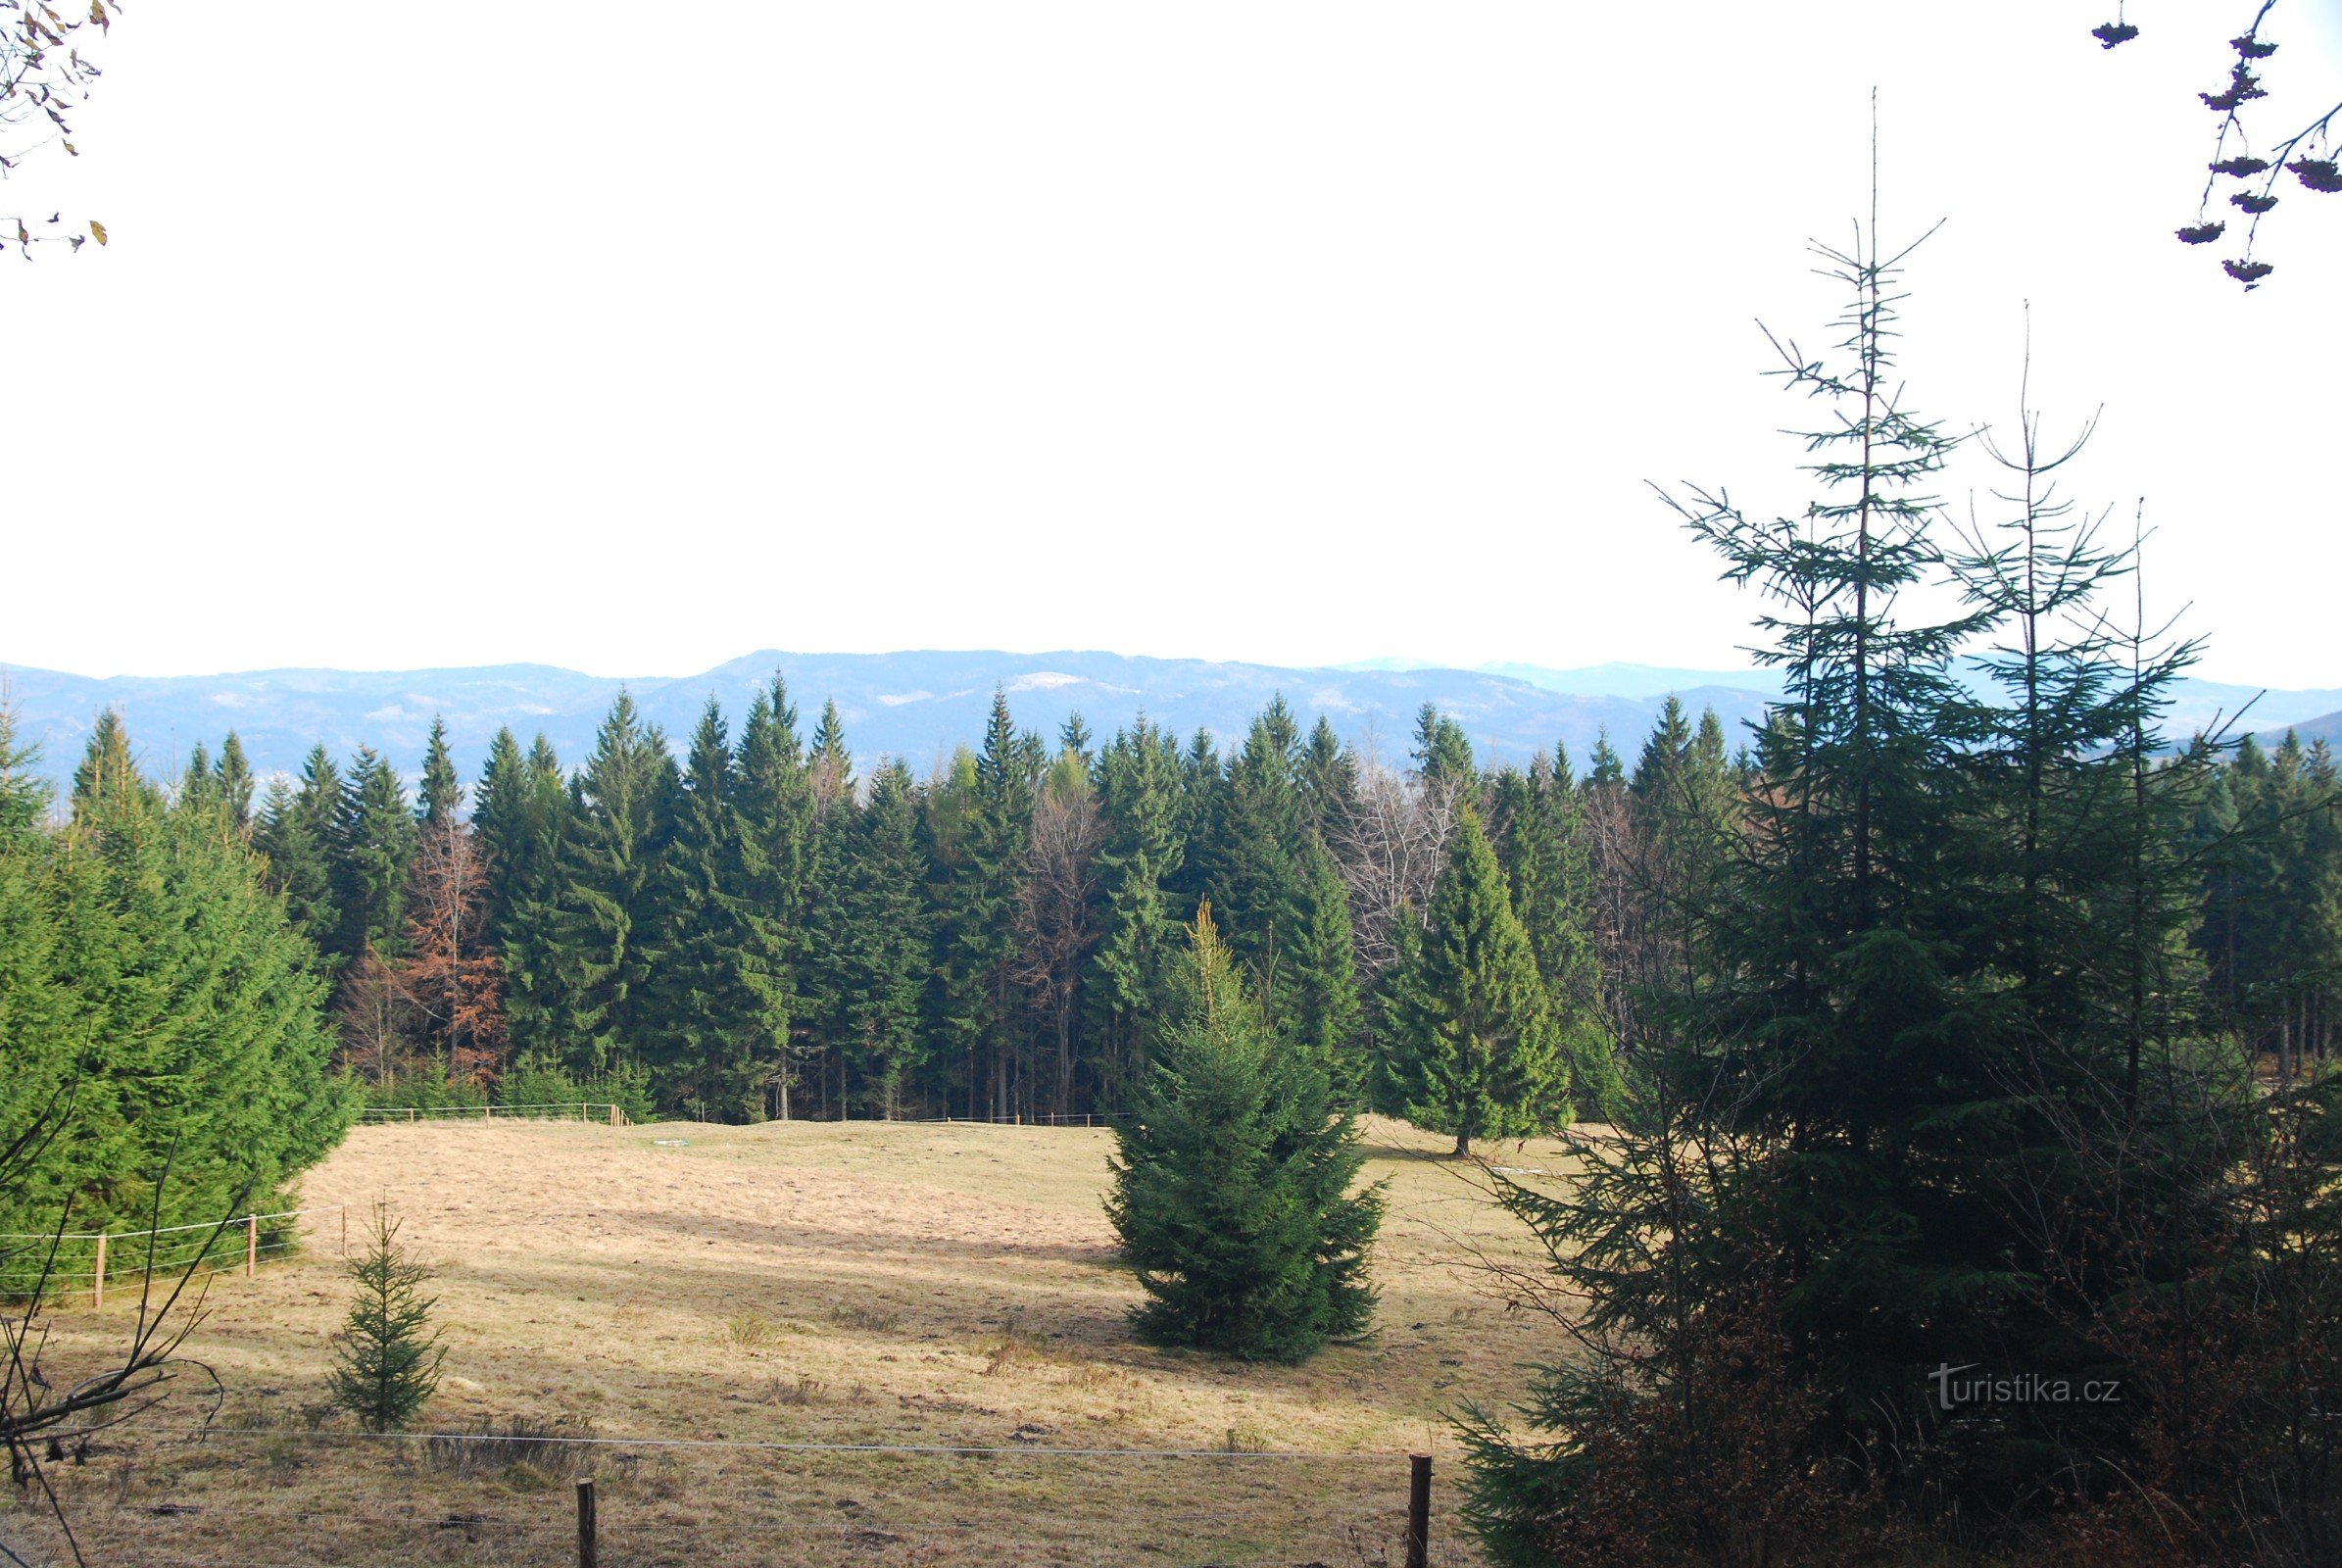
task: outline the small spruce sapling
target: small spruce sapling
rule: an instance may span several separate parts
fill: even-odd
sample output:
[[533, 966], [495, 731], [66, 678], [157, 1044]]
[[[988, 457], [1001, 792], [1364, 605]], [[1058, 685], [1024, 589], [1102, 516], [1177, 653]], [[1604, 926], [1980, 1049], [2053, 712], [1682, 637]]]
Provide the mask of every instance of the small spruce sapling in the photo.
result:
[[440, 1333], [428, 1320], [436, 1299], [418, 1294], [434, 1272], [415, 1260], [398, 1237], [400, 1222], [392, 1218], [386, 1202], [375, 1202], [364, 1253], [349, 1264], [356, 1288], [328, 1386], [334, 1403], [356, 1416], [366, 1431], [401, 1431], [434, 1393], [445, 1354]]

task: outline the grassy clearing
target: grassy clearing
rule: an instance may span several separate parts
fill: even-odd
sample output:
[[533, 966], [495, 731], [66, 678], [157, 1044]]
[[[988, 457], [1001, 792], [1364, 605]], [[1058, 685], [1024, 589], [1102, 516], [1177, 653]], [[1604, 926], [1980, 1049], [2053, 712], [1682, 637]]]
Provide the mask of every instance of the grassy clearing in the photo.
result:
[[[1438, 1453], [1436, 1562], [1473, 1562], [1453, 1523], [1455, 1451], [1441, 1418], [1469, 1396], [1500, 1401], [1550, 1342], [1483, 1293], [1471, 1254], [1518, 1255], [1523, 1239], [1428, 1138], [1394, 1123], [1370, 1124], [1370, 1177], [1391, 1179], [1391, 1205], [1375, 1266], [1382, 1298], [1375, 1333], [1294, 1369], [1243, 1366], [1135, 1345], [1124, 1320], [1139, 1292], [1117, 1266], [1099, 1205], [1111, 1136], [1084, 1130], [864, 1123], [627, 1127], [505, 1123], [360, 1129], [307, 1183], [310, 1205], [391, 1200], [416, 1249], [436, 1263], [449, 1373], [423, 1423], [433, 1432], [497, 1431], [497, 1447], [358, 1440], [323, 1405], [330, 1340], [348, 1300], [332, 1218], [297, 1259], [219, 1282], [190, 1351], [216, 1368], [229, 1393], [220, 1422], [199, 1445], [144, 1435], [62, 1471], [92, 1561], [258, 1564], [557, 1563], [570, 1560], [572, 1477], [599, 1478], [605, 1564], [634, 1564], [1395, 1563], [1410, 1448]], [[974, 1446], [1007, 1450], [990, 1458], [659, 1446], [673, 1441]], [[129, 1308], [61, 1315], [60, 1361], [99, 1352]], [[1098, 1447], [1209, 1449], [1215, 1458], [1082, 1457], [1049, 1450]], [[1551, 1168], [1562, 1151], [1535, 1141], [1505, 1161]], [[587, 1434], [642, 1441], [583, 1449], [542, 1440]]]

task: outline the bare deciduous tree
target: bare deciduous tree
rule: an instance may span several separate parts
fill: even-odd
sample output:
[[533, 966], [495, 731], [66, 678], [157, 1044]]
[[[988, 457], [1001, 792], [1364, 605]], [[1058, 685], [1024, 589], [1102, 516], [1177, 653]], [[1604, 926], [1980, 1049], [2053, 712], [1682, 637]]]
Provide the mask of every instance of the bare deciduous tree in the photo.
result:
[[1462, 798], [1461, 781], [1436, 781], [1397, 773], [1370, 759], [1361, 767], [1355, 807], [1331, 826], [1330, 840], [1346, 887], [1362, 982], [1382, 974], [1397, 956], [1396, 921], [1402, 905], [1420, 910], [1427, 906]]
[[1035, 801], [1028, 868], [1020, 896], [1021, 956], [1017, 976], [1037, 1013], [1050, 1023], [1055, 1051], [1054, 1108], [1063, 1113], [1072, 1103], [1074, 1060], [1072, 1036], [1082, 977], [1099, 934], [1098, 855], [1104, 829], [1095, 793], [1080, 767], [1053, 767]]
[[423, 826], [411, 885], [408, 938], [412, 955], [393, 971], [399, 998], [415, 1010], [425, 1038], [435, 1047], [441, 1070], [448, 1081], [475, 1081], [494, 1070], [504, 1042], [501, 963], [486, 939], [488, 869], [484, 850], [468, 824], [449, 815]]
[[[0, 1266], [28, 1262], [27, 1277], [9, 1291], [14, 1302], [0, 1313], [0, 1448], [7, 1453], [12, 1481], [22, 1490], [38, 1492], [76, 1564], [85, 1560], [44, 1466], [84, 1457], [97, 1435], [134, 1420], [163, 1402], [186, 1377], [203, 1389], [195, 1397], [199, 1425], [217, 1413], [221, 1388], [211, 1367], [182, 1355], [186, 1338], [203, 1319], [204, 1270], [231, 1219], [223, 1216], [203, 1238], [193, 1256], [160, 1291], [154, 1254], [164, 1194], [170, 1179], [170, 1162], [155, 1185], [137, 1312], [126, 1344], [93, 1372], [65, 1382], [43, 1366], [49, 1336], [47, 1312], [69, 1233], [72, 1204], [61, 1207], [53, 1233], [26, 1246], [0, 1246]], [[58, 1137], [70, 1135], [75, 1094], [68, 1087], [0, 1151], [0, 1191], [36, 1172], [48, 1148]], [[250, 1194], [238, 1192], [227, 1209], [231, 1217]]]
[[384, 959], [370, 942], [352, 964], [342, 983], [340, 1003], [336, 1010], [343, 1063], [350, 1070], [372, 1078], [378, 1086], [386, 1086], [396, 1077], [409, 1051], [401, 1016], [403, 1003], [395, 965]]

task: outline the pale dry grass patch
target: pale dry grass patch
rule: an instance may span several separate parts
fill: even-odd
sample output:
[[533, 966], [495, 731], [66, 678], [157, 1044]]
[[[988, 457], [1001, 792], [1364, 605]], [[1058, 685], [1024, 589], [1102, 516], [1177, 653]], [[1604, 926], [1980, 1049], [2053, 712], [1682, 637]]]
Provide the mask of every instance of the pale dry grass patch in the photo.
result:
[[[419, 1249], [436, 1260], [449, 1373], [423, 1423], [443, 1435], [584, 1433], [630, 1440], [574, 1451], [603, 1489], [604, 1562], [719, 1568], [773, 1563], [1352, 1563], [1356, 1543], [1396, 1542], [1409, 1448], [1439, 1454], [1439, 1562], [1472, 1562], [1453, 1520], [1456, 1449], [1443, 1418], [1470, 1396], [1501, 1405], [1551, 1342], [1476, 1291], [1475, 1251], [1520, 1256], [1524, 1241], [1424, 1135], [1373, 1122], [1369, 1177], [1391, 1179], [1390, 1208], [1374, 1270], [1382, 1298], [1374, 1332], [1294, 1368], [1247, 1366], [1135, 1344], [1125, 1316], [1139, 1298], [1099, 1209], [1111, 1135], [1075, 1129], [827, 1123], [674, 1129], [503, 1123], [360, 1129], [306, 1184], [312, 1205], [389, 1198]], [[142, 1435], [66, 1475], [93, 1561], [366, 1565], [566, 1561], [567, 1462], [523, 1455], [464, 1470], [460, 1446], [358, 1440], [319, 1415], [323, 1375], [348, 1290], [329, 1233], [306, 1256], [215, 1285], [212, 1313], [189, 1348], [228, 1384], [228, 1417], [200, 1445]], [[657, 1442], [946, 1446], [1002, 1450], [997, 1458], [658, 1446]], [[61, 1349], [93, 1354], [121, 1318], [64, 1314]], [[1064, 1448], [1179, 1449], [1218, 1456], [1195, 1459], [1071, 1457]], [[1551, 1167], [1564, 1155], [1542, 1140], [1498, 1161]]]

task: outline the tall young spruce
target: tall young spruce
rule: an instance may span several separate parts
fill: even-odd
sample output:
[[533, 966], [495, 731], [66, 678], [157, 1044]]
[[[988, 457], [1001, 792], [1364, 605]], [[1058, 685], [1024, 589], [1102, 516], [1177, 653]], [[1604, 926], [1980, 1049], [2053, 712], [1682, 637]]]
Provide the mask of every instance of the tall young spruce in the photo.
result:
[[1391, 986], [1391, 1044], [1386, 1067], [1388, 1102], [1412, 1122], [1454, 1137], [1456, 1154], [1469, 1154], [1472, 1141], [1555, 1130], [1569, 1121], [1570, 1066], [1555, 1038], [1550, 1000], [1528, 934], [1514, 911], [1504, 877], [1476, 811], [1466, 807], [1449, 836], [1446, 862], [1421, 923], [1401, 921], [1401, 954]]
[[630, 698], [622, 694], [598, 732], [596, 749], [572, 784], [568, 819], [545, 906], [534, 913], [547, 1037], [561, 1054], [560, 1064], [582, 1076], [646, 1064], [655, 1021], [648, 992], [661, 933], [659, 861], [671, 830], [679, 777], [661, 731], [644, 724]]
[[1107, 1213], [1149, 1299], [1133, 1314], [1140, 1335], [1155, 1343], [1194, 1347], [1248, 1360], [1296, 1361], [1366, 1327], [1376, 1298], [1364, 1273], [1384, 1202], [1381, 1185], [1352, 1192], [1364, 1160], [1354, 1121], [1334, 1109], [1323, 1067], [1266, 1027], [1232, 951], [1219, 940], [1208, 907], [1199, 911], [1172, 986], [1171, 1007], [1130, 1120], [1119, 1125]]
[[[2063, 519], [2029, 408], [2008, 460], [2010, 524], [1950, 548], [1927, 491], [1951, 443], [1907, 408], [1891, 358], [1899, 257], [1878, 254], [1873, 225], [1853, 252], [1820, 252], [1850, 296], [1830, 357], [1781, 344], [1787, 385], [1824, 407], [1806, 441], [1821, 494], [1795, 518], [1758, 521], [1698, 491], [1678, 510], [1772, 606], [1761, 619], [1785, 694], [1760, 732], [1732, 852], [1683, 880], [1680, 980], [1660, 994], [1642, 1114], [1566, 1198], [1507, 1184], [1506, 1200], [1543, 1238], [1566, 1294], [1587, 1304], [1559, 1323], [1583, 1353], [1532, 1383], [1527, 1442], [1476, 1417], [1474, 1521], [1501, 1562], [1638, 1562], [1820, 1557], [1961, 1523], [1973, 1540], [2024, 1529], [2061, 1499], [2096, 1505], [2155, 1472], [2145, 1403], [1946, 1401], [1933, 1374], [1963, 1366], [2078, 1386], [2151, 1366], [2113, 1330], [2209, 1254], [2118, 1263], [2116, 1238], [2158, 1207], [2182, 1231], [2221, 1208], [2216, 1140], [2151, 1131], [2218, 1126], [2220, 1115], [2141, 1096], [2206, 1093], [2182, 946], [2194, 877], [2174, 851], [2201, 769], [2157, 763], [2156, 711], [2189, 654], [2109, 634], [2103, 589], [2132, 563]], [[1715, 784], [1717, 744], [1657, 738], [1630, 792], [1688, 801]], [[1903, 616], [1918, 586], [1965, 591], [1966, 606], [1940, 621]], [[1956, 655], [1982, 641], [1982, 695], [1954, 680]]]
[[721, 710], [710, 698], [695, 730], [675, 808], [671, 837], [659, 858], [656, 906], [660, 927], [652, 945], [657, 955], [649, 982], [659, 1025], [650, 1038], [653, 1088], [662, 1102], [687, 1105], [702, 1115], [725, 1118], [745, 1114], [760, 1101], [761, 1064], [756, 1054], [758, 997], [743, 971], [752, 936], [742, 912], [750, 894], [736, 770]]

